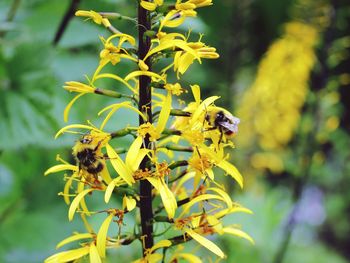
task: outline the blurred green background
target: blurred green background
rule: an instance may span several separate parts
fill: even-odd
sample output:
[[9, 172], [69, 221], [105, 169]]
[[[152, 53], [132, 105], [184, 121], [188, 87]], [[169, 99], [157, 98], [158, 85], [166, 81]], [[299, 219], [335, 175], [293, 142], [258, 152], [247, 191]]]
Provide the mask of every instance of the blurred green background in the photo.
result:
[[[254, 211], [254, 215], [232, 215], [227, 223], [239, 223], [256, 241], [255, 247], [238, 238], [217, 238], [228, 257], [225, 262], [275, 262], [335, 263], [350, 262], [350, 193], [348, 189], [350, 181], [350, 86], [349, 64], [350, 38], [350, 4], [348, 0], [319, 1], [315, 0], [215, 0], [213, 7], [199, 9], [199, 19], [190, 19], [181, 28], [185, 31], [191, 26], [193, 35], [204, 32], [204, 42], [217, 48], [221, 58], [215, 61], [204, 61], [203, 65], [194, 64], [184, 76], [183, 86], [188, 88], [189, 84], [199, 84], [203, 90], [202, 98], [213, 94], [222, 96], [220, 103], [237, 115], [245, 106], [251, 112], [247, 120], [239, 114], [243, 126], [253, 122], [255, 129], [242, 130], [235, 140], [237, 148], [230, 154], [246, 179], [244, 191], [229, 187], [234, 199]], [[68, 223], [67, 208], [58, 193], [62, 190], [64, 176], [57, 174], [43, 177], [44, 170], [55, 164], [56, 153], [72, 161], [70, 153], [75, 138], [66, 136], [54, 141], [53, 135], [63, 124], [63, 109], [73, 96], [61, 88], [66, 80], [85, 81], [84, 75], [91, 76], [99, 61], [98, 55], [102, 45], [98, 36], [110, 36], [104, 29], [78, 18], [70, 19], [61, 37], [57, 38], [58, 29], [72, 2], [65, 0], [1, 0], [0, 5], [0, 232], [0, 262], [40, 262], [55, 251], [56, 244], [74, 231], [81, 230], [82, 226], [78, 220]], [[307, 72], [306, 86], [299, 104], [292, 109], [297, 121], [290, 129], [290, 137], [276, 148], [268, 147], [261, 142], [260, 128], [264, 112], [254, 101], [260, 82], [255, 82], [257, 75], [262, 74], [268, 83], [282, 83], [280, 88], [267, 94], [271, 101], [282, 99], [288, 101], [293, 94], [282, 97], [277, 93], [291, 91], [300, 86], [300, 79], [291, 73], [301, 65], [289, 63], [275, 71], [261, 72], [263, 58], [273, 64], [272, 45], [282, 38], [289, 41], [290, 37], [285, 35], [284, 24], [296, 21], [313, 26], [318, 31], [318, 42], [312, 49], [315, 56], [313, 67]], [[97, 121], [96, 112], [112, 101], [96, 96], [86, 96], [73, 107], [70, 122]], [[75, 1], [81, 10], [112, 11], [135, 17], [135, 1], [121, 0], [92, 1]], [[136, 25], [126, 21], [115, 21], [114, 25], [123, 32], [136, 33]], [[269, 119], [270, 132], [286, 127], [277, 120]], [[279, 117], [279, 109], [285, 110], [282, 102], [279, 108], [272, 103], [271, 108]], [[251, 144], [240, 143], [249, 136]], [[278, 55], [287, 52], [277, 47]], [[300, 40], [309, 37], [300, 32]], [[133, 251], [125, 252], [132, 258]], [[248, 94], [252, 86], [258, 87]], [[106, 87], [114, 88], [107, 82]]]

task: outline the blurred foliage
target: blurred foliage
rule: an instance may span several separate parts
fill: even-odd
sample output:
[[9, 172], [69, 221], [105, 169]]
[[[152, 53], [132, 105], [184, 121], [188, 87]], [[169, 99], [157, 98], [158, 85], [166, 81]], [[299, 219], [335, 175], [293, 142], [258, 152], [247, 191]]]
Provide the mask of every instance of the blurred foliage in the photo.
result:
[[[221, 58], [217, 61], [204, 63], [204, 67], [192, 66], [191, 79], [203, 87], [208, 96], [213, 93], [222, 95], [225, 105], [235, 109], [241, 103], [253, 103], [254, 94], [244, 100], [244, 95], [254, 82], [264, 59], [268, 59], [271, 48], [283, 38], [285, 23], [296, 21], [300, 23], [325, 23], [324, 30], [318, 30], [319, 40], [313, 51], [316, 59], [309, 73], [309, 81], [304, 79], [307, 90], [297, 109], [298, 118], [289, 138], [283, 144], [276, 156], [283, 161], [282, 169], [270, 169], [263, 160], [263, 166], [252, 165], [250, 158], [264, 149], [257, 143], [243, 148], [239, 139], [248, 136], [245, 132], [239, 133], [235, 155], [236, 163], [246, 178], [246, 194], [233, 193], [241, 203], [255, 212], [254, 217], [237, 219], [256, 240], [256, 246], [252, 247], [243, 240], [227, 239], [218, 239], [229, 253], [227, 262], [273, 262], [288, 236], [288, 226], [293, 226], [284, 255], [284, 262], [345, 262], [350, 259], [348, 247], [350, 243], [350, 194], [347, 187], [350, 183], [350, 86], [349, 62], [350, 36], [350, 4], [348, 0], [322, 1], [329, 6], [328, 21], [320, 19], [325, 15], [318, 0], [283, 1], [273, 0], [247, 1], [229, 0], [216, 0], [212, 9], [200, 11], [199, 15], [204, 20], [194, 27], [201, 27], [210, 43], [218, 48]], [[67, 223], [64, 205], [57, 193], [62, 187], [63, 181], [57, 177], [43, 178], [42, 173], [56, 161], [52, 158], [60, 147], [66, 150], [66, 159], [70, 158], [70, 148], [73, 142], [68, 140], [53, 141], [53, 135], [63, 124], [62, 111], [71, 96], [60, 88], [67, 79], [79, 81], [82, 75], [90, 75], [99, 61], [96, 57], [102, 45], [97, 35], [105, 36], [106, 32], [90, 23], [85, 23], [73, 18], [68, 25], [58, 45], [53, 45], [53, 39], [71, 1], [49, 0], [2, 0], [0, 5], [0, 203], [0, 262], [39, 262], [52, 253], [56, 243], [78, 228], [74, 223]], [[79, 5], [79, 9], [111, 10], [131, 16], [136, 5], [133, 1], [119, 0], [83, 1]], [[78, 117], [95, 121], [96, 117], [89, 114], [104, 106], [102, 100], [92, 103], [88, 95], [78, 101], [72, 116], [71, 123]], [[263, 135], [268, 137], [286, 126], [276, 119]], [[116, 21], [119, 30], [136, 28], [131, 22]], [[283, 88], [284, 93], [297, 87], [291, 80], [286, 78]], [[293, 69], [289, 65], [279, 69], [282, 75], [288, 77]], [[135, 256], [131, 250], [122, 253], [128, 263]], [[273, 71], [264, 77], [274, 84], [277, 72]], [[260, 117], [250, 132], [260, 128]], [[242, 123], [251, 123], [253, 119], [241, 119]], [[279, 116], [275, 107], [270, 104], [271, 110]], [[275, 94], [275, 100], [280, 101], [279, 96]], [[190, 20], [184, 27], [191, 26]], [[113, 84], [107, 81], [104, 86]]]

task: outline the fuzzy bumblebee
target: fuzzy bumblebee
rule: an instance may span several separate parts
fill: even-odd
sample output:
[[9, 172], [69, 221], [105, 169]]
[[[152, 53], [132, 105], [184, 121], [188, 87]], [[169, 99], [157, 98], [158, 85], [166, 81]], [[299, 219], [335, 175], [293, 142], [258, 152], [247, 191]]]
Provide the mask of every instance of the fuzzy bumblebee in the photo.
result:
[[101, 150], [103, 140], [91, 134], [87, 134], [82, 137], [73, 147], [73, 155], [76, 160], [80, 170], [86, 171], [88, 174], [92, 174], [96, 179], [98, 174], [102, 171], [104, 167], [104, 156]]
[[215, 130], [215, 129], [219, 130], [221, 134], [226, 136], [227, 137], [231, 137], [236, 134], [238, 133], [238, 124], [240, 123], [240, 119], [234, 116], [229, 112], [228, 111], [218, 107], [213, 107], [212, 109], [208, 109], [208, 110], [205, 116], [205, 120], [206, 120], [209, 126], [208, 130]]

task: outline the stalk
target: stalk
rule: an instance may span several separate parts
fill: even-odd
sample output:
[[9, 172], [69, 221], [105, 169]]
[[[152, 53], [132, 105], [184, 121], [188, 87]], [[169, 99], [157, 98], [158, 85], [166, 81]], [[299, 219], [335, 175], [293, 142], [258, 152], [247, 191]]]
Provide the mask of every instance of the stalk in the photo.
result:
[[[145, 257], [146, 250], [152, 247], [154, 243], [153, 236], [153, 228], [152, 189], [151, 184], [146, 180], [141, 180], [140, 185], [140, 204], [141, 226], [143, 241], [143, 253]], [[151, 28], [149, 12], [141, 7], [139, 3], [138, 8], [138, 16], [139, 44], [138, 55], [139, 59], [143, 59], [146, 55], [150, 48], [151, 43], [150, 38], [145, 35], [145, 32]], [[145, 114], [149, 122], [152, 122], [151, 97], [151, 87], [150, 85], [151, 81], [150, 77], [144, 76], [140, 76], [139, 81], [139, 110]], [[145, 169], [149, 158], [145, 157], [139, 168], [141, 169]], [[149, 137], [146, 135], [144, 146], [148, 148], [151, 148]], [[149, 57], [145, 62], [151, 71], [151, 62]], [[139, 124], [141, 125], [145, 123], [142, 117], [139, 117]]]

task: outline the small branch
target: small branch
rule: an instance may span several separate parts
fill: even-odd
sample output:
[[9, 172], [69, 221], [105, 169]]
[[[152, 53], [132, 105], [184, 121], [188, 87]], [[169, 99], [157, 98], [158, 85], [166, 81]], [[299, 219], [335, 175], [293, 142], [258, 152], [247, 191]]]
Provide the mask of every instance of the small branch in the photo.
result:
[[[14, 0], [11, 5], [9, 10], [3, 23], [4, 24], [6, 24], [12, 21], [14, 21], [13, 20], [18, 9], [20, 5], [21, 0]], [[7, 30], [5, 29], [4, 31], [0, 31], [0, 37], [4, 37], [6, 33]]]
[[114, 91], [106, 89], [96, 88], [94, 92], [96, 94], [102, 95], [115, 98], [127, 98], [132, 100], [136, 103], [138, 103], [136, 99], [132, 96], [124, 94]]
[[63, 35], [64, 31], [66, 30], [67, 26], [70, 21], [74, 16], [75, 12], [77, 11], [80, 0], [72, 0], [70, 5], [67, 10], [63, 18], [62, 19], [58, 29], [56, 33], [53, 41], [53, 45], [56, 46], [60, 40]]
[[182, 161], [177, 161], [169, 165], [168, 168], [172, 170], [178, 167], [185, 166], [189, 165], [188, 164], [188, 161], [184, 160], [180, 160]]
[[193, 152], [193, 148], [191, 147], [184, 146], [178, 145], [166, 145], [162, 147], [158, 147], [158, 149], [163, 148], [174, 151], [189, 152]]
[[[190, 114], [192, 113], [188, 112], [178, 109], [173, 109], [170, 111], [170, 115], [173, 116], [178, 116], [189, 117], [192, 115]], [[160, 111], [158, 111], [153, 114], [154, 120], [156, 116], [157, 118], [160, 113]]]
[[117, 131], [110, 133], [111, 137], [112, 138], [121, 137], [125, 136], [129, 134], [132, 134], [132, 131], [137, 130], [134, 128], [126, 127], [128, 128], [121, 129]]
[[106, 18], [117, 19], [122, 20], [126, 20], [131, 21], [136, 23], [138, 19], [130, 17], [119, 14], [121, 13], [105, 12], [99, 12], [100, 15]]

